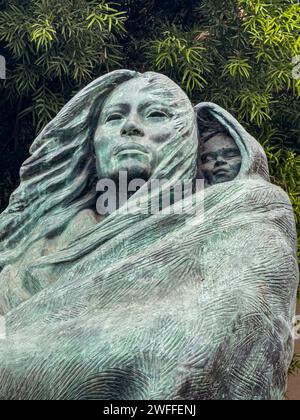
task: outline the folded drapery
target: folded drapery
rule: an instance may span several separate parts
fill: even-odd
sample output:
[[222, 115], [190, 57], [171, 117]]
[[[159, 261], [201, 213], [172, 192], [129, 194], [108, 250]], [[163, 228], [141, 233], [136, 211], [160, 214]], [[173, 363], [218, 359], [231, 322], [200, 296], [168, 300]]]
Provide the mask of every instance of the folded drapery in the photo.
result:
[[[196, 114], [208, 112], [229, 130], [242, 155], [242, 165], [238, 177], [233, 181], [214, 185], [170, 206], [170, 215], [166, 211], [155, 214], [113, 214], [77, 235], [65, 248], [36, 259], [19, 273], [23, 288], [33, 293], [27, 300], [6, 314], [8, 337], [0, 341], [0, 399], [283, 399], [286, 386], [286, 377], [293, 350], [292, 330], [298, 280], [294, 215], [289, 199], [283, 191], [269, 182], [266, 157], [261, 147], [230, 114], [214, 104], [203, 103], [196, 106]], [[141, 202], [149, 206], [145, 188], [140, 194]], [[70, 222], [69, 229], [75, 229], [80, 211]], [[176, 212], [183, 203], [188, 211]], [[2, 300], [7, 299], [2, 290]], [[182, 171], [182, 180], [187, 171]]]

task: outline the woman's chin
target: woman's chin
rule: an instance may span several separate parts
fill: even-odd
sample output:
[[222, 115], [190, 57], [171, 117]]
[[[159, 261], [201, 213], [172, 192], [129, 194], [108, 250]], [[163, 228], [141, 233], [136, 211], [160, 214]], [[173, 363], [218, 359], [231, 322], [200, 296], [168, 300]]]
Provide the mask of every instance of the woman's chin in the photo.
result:
[[128, 158], [121, 162], [115, 167], [113, 179], [117, 177], [120, 181], [120, 179], [127, 176], [128, 181], [135, 179], [140, 179], [147, 180], [150, 178], [152, 171], [151, 165], [148, 159], [142, 159]]

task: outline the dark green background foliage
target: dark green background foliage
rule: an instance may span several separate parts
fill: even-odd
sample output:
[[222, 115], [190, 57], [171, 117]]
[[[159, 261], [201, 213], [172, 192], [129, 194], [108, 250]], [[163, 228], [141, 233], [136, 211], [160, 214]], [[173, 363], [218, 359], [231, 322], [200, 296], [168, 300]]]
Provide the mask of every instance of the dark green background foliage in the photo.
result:
[[28, 155], [28, 149], [35, 136], [71, 97], [92, 80], [104, 73], [119, 68], [126, 68], [141, 71], [155, 70], [164, 73], [180, 84], [195, 104], [201, 101], [212, 101], [227, 109], [264, 145], [269, 159], [272, 181], [283, 187], [290, 195], [300, 227], [300, 190], [299, 186], [300, 164], [300, 79], [296, 80], [292, 77], [292, 58], [300, 54], [300, 1], [282, 0], [164, 0], [120, 0], [116, 3], [103, 0], [0, 0], [0, 54], [7, 58], [7, 81], [0, 81], [0, 210], [5, 209], [10, 193], [17, 186], [19, 167]]

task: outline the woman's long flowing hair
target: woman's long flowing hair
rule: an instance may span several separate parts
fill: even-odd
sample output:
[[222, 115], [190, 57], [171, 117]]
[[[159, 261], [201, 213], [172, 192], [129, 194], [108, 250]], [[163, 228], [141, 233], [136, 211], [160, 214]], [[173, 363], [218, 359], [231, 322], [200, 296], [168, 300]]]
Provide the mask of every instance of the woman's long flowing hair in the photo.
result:
[[[142, 74], [127, 70], [117, 70], [101, 77], [90, 84], [76, 95], [45, 128], [34, 142], [30, 150], [31, 157], [23, 164], [20, 173], [21, 182], [19, 187], [12, 195], [8, 207], [0, 216], [0, 272], [3, 267], [16, 261], [32, 243], [42, 238], [50, 238], [60, 233], [75, 215], [80, 211], [87, 208], [95, 208], [97, 175], [94, 155], [93, 138], [99, 116], [104, 102], [117, 86], [136, 77], [142, 77], [148, 79], [150, 92], [156, 95], [163, 95], [176, 110], [177, 117], [176, 128], [174, 135], [174, 154], [167, 156], [157, 169], [156, 177], [173, 177], [181, 166], [180, 176], [190, 176], [191, 172], [196, 170], [196, 155], [197, 141], [195, 133], [196, 125], [192, 105], [186, 96], [177, 85], [165, 76], [151, 72]], [[182, 141], [188, 137], [194, 141]]]

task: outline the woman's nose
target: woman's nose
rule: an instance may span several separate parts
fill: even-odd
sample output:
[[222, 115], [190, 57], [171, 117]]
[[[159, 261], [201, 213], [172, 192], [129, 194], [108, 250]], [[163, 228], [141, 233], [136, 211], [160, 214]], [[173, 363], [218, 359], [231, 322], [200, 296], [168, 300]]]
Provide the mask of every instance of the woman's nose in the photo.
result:
[[145, 135], [144, 130], [143, 130], [135, 119], [131, 117], [132, 118], [128, 118], [121, 130], [121, 135], [124, 136], [143, 136]]

